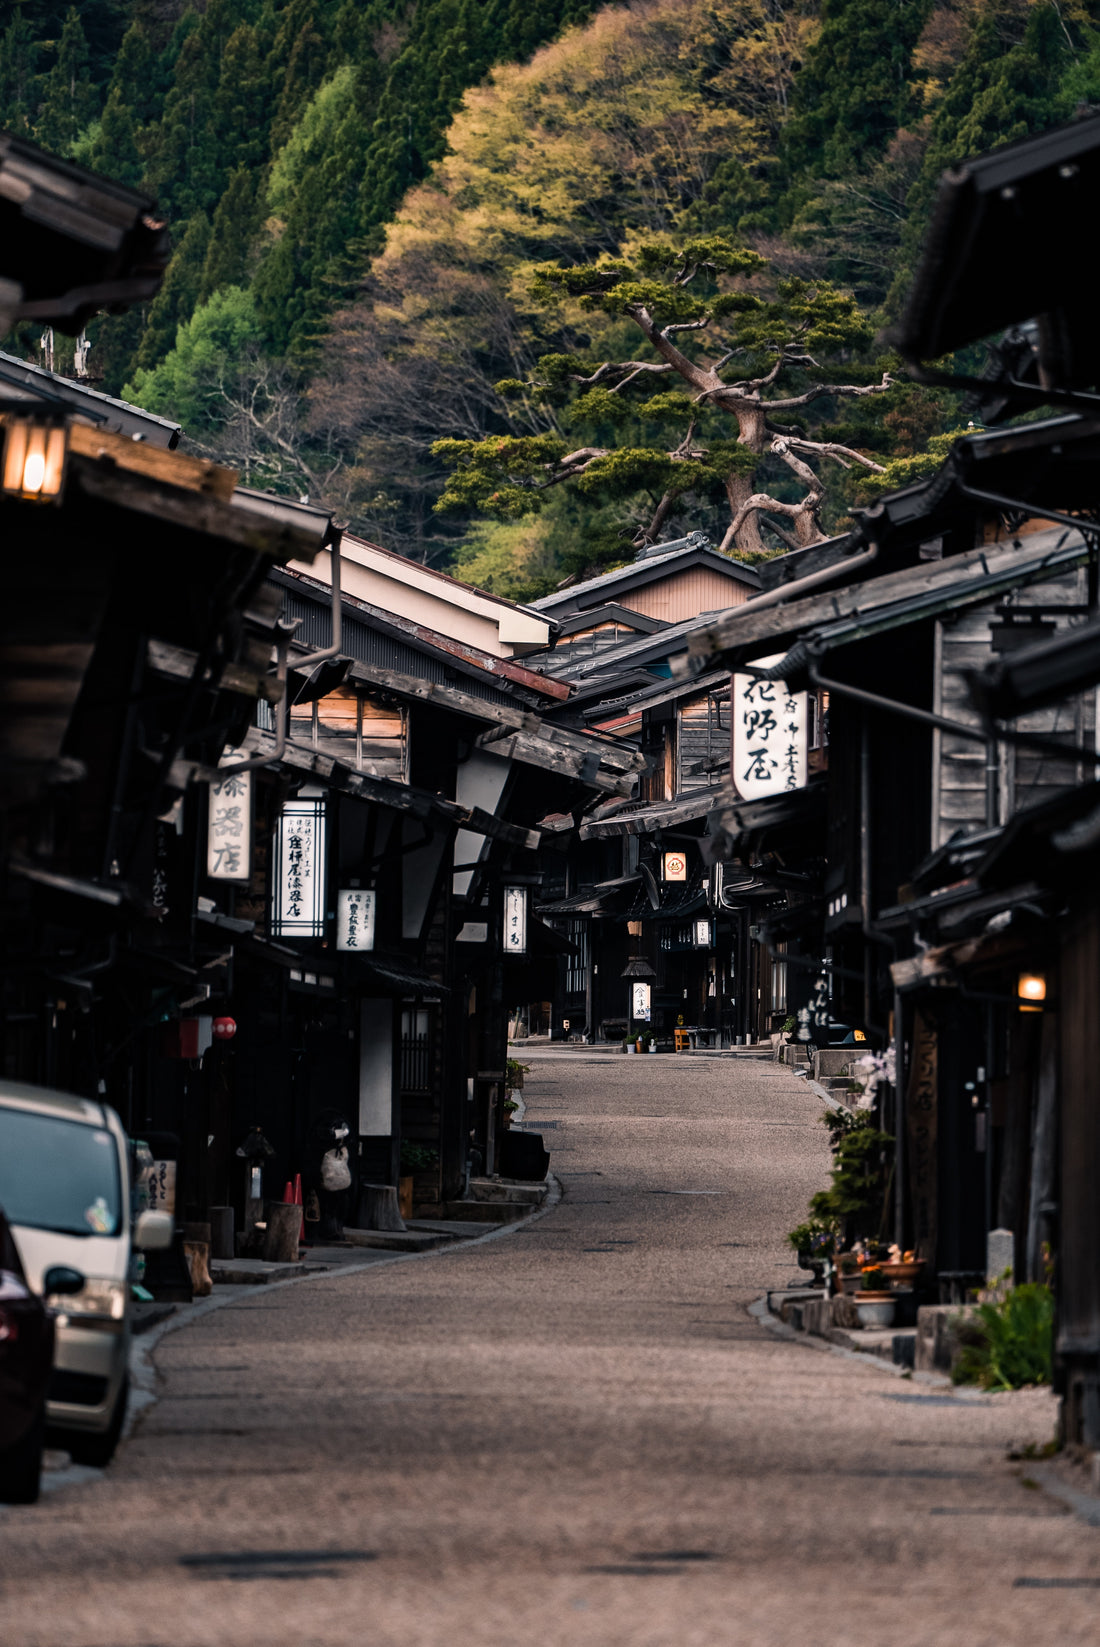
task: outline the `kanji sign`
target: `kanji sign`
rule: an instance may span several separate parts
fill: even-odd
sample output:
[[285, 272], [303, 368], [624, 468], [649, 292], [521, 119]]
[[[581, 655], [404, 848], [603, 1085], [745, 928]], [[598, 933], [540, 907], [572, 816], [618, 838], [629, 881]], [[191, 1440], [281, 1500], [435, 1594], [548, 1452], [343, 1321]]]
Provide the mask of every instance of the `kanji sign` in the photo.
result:
[[702, 918], [695, 921], [695, 945], [703, 947], [708, 947], [710, 943], [710, 923], [708, 919]]
[[[755, 799], [803, 787], [807, 781], [807, 694], [791, 692], [785, 682], [763, 680], [756, 675], [734, 674], [731, 693], [732, 721], [732, 782], [743, 799]], [[779, 660], [780, 654], [752, 660], [754, 665], [765, 669]]]
[[527, 887], [505, 887], [504, 892], [504, 929], [503, 946], [506, 954], [521, 955], [526, 954], [527, 898]]
[[276, 825], [273, 854], [271, 931], [273, 936], [322, 937], [324, 933], [325, 808], [323, 798], [299, 797], [285, 805]]
[[651, 986], [649, 982], [635, 980], [632, 985], [632, 1016], [635, 1021], [649, 1022], [651, 1018]]
[[671, 851], [664, 854], [663, 864], [664, 868], [663, 878], [667, 882], [684, 882], [687, 878], [687, 862], [685, 854], [679, 851]]
[[337, 904], [337, 950], [351, 952], [373, 950], [375, 939], [375, 923], [376, 895], [375, 890], [357, 889], [340, 889]]
[[208, 878], [217, 880], [247, 882], [250, 876], [251, 840], [251, 773], [234, 773], [232, 767], [223, 768], [220, 780], [209, 785], [206, 874]]

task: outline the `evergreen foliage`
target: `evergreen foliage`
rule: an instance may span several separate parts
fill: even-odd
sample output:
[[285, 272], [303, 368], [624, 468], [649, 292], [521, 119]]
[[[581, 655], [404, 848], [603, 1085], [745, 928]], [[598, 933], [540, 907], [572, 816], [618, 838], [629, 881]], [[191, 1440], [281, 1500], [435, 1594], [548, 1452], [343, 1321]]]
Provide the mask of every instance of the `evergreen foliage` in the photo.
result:
[[[753, 449], [707, 407], [682, 452], [692, 396], [685, 386], [572, 382], [583, 366], [627, 357], [638, 304], [661, 288], [662, 324], [698, 321], [698, 289], [669, 293], [662, 270], [637, 261], [644, 243], [721, 238], [769, 264], [725, 271], [711, 325], [736, 326], [739, 344], [759, 359], [790, 323], [800, 290], [819, 322], [802, 340], [866, 388], [872, 362], [865, 340], [902, 305], [942, 169], [965, 155], [1041, 130], [1100, 100], [1100, 37], [1094, 0], [590, 0], [17, 0], [0, 11], [0, 126], [155, 196], [171, 225], [176, 252], [161, 294], [145, 308], [91, 323], [91, 371], [108, 393], [128, 389], [196, 426], [189, 433], [274, 484], [317, 490], [392, 547], [480, 568], [475, 577], [518, 592], [612, 555], [668, 501], [658, 529], [721, 528], [731, 486], [761, 485], [786, 506], [800, 496], [788, 458]], [[878, 401], [822, 402], [817, 439], [876, 457], [885, 473], [865, 486], [842, 474], [821, 517], [833, 529], [845, 508], [899, 477], [924, 472], [959, 421], [951, 397], [903, 387]], [[504, 522], [466, 527], [433, 511], [444, 481], [442, 456], [489, 438], [506, 443], [488, 493], [462, 458], [447, 491]], [[603, 451], [571, 492], [553, 487], [537, 522], [529, 517], [532, 442]], [[632, 268], [603, 295], [583, 288], [582, 273]], [[34, 354], [30, 332], [13, 345]]]

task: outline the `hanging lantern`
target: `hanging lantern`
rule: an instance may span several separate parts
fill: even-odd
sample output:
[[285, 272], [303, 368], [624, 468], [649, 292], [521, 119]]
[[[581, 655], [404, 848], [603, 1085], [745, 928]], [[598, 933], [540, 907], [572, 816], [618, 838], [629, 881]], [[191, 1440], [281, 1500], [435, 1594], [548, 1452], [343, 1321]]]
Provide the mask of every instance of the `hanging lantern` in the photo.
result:
[[3, 458], [0, 473], [0, 487], [5, 495], [25, 501], [59, 502], [62, 496], [68, 447], [68, 429], [66, 421], [49, 411], [23, 414], [9, 412], [3, 416]]
[[237, 1031], [236, 1021], [231, 1016], [220, 1016], [214, 1018], [212, 1027], [214, 1039], [220, 1041], [229, 1041], [234, 1037]]

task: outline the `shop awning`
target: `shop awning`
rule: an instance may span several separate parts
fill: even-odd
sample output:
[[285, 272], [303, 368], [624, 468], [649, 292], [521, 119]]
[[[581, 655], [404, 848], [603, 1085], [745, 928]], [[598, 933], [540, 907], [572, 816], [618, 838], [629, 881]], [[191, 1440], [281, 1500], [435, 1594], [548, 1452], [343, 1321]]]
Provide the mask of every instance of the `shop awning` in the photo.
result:
[[712, 862], [759, 851], [777, 835], [795, 835], [807, 851], [823, 857], [827, 785], [819, 780], [804, 787], [752, 801], [745, 801], [725, 790], [719, 805], [710, 812], [707, 832], [701, 844], [704, 858]]
[[582, 824], [578, 833], [581, 840], [630, 835], [647, 835], [665, 828], [673, 828], [705, 817], [714, 805], [715, 790], [703, 790], [672, 802], [663, 802], [621, 810], [611, 817]]
[[398, 996], [414, 995], [429, 999], [442, 999], [451, 993], [451, 987], [438, 981], [416, 967], [411, 960], [369, 957], [357, 963], [356, 972], [360, 980], [377, 982], [386, 992], [395, 992]]
[[828, 591], [754, 614], [749, 605], [692, 636], [690, 651], [696, 669], [712, 668], [717, 661], [733, 669], [787, 646], [787, 655], [769, 669], [769, 678], [791, 680], [805, 674], [812, 655], [942, 615], [1058, 576], [1088, 562], [1089, 548], [1079, 531], [1054, 528], [937, 561], [922, 564], [857, 585]]

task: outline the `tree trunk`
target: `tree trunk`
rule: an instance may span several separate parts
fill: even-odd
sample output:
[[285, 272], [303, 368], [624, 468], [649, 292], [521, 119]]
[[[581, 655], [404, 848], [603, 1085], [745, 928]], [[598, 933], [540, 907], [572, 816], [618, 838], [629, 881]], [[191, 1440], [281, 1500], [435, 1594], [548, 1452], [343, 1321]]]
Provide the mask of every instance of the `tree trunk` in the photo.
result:
[[386, 1231], [400, 1232], [406, 1228], [400, 1213], [397, 1190], [394, 1186], [363, 1183], [360, 1188], [357, 1223], [359, 1228]]
[[[753, 492], [752, 476], [739, 470], [727, 476], [725, 486], [730, 508], [731, 521]], [[736, 535], [735, 543], [738, 550], [744, 553], [767, 553], [767, 546], [760, 534], [757, 514], [748, 515]]]
[[299, 1258], [299, 1237], [302, 1215], [302, 1208], [292, 1203], [278, 1202], [267, 1202], [266, 1226], [260, 1252], [263, 1261], [280, 1263], [297, 1262]]

